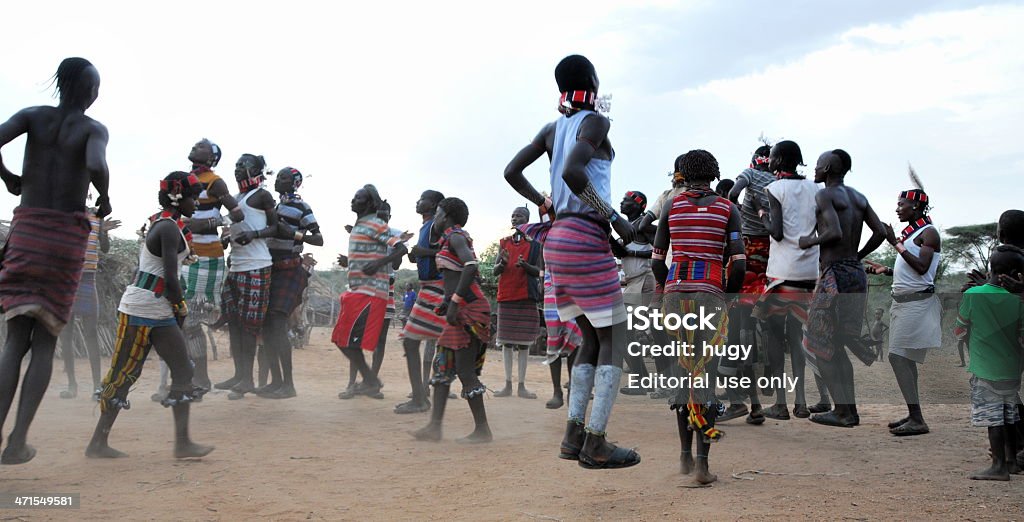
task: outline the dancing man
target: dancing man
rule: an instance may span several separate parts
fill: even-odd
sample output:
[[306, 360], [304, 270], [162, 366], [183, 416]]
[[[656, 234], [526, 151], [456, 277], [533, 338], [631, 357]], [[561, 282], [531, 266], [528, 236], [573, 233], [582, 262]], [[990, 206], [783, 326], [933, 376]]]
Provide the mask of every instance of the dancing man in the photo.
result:
[[[395, 406], [394, 413], [405, 414], [424, 412], [430, 409], [430, 403], [426, 396], [430, 372], [430, 365], [434, 355], [436, 341], [443, 331], [445, 323], [444, 318], [435, 313], [436, 307], [443, 301], [444, 291], [440, 273], [437, 269], [434, 257], [437, 253], [436, 244], [440, 234], [434, 232], [433, 223], [437, 206], [444, 197], [439, 191], [425, 190], [416, 203], [416, 212], [422, 216], [422, 223], [416, 243], [409, 253], [409, 259], [417, 264], [417, 270], [420, 287], [415, 303], [408, 317], [401, 334], [412, 391], [410, 400]], [[425, 341], [425, 351], [422, 359], [419, 351], [420, 341]]]
[[[198, 259], [195, 263], [185, 266], [183, 275], [186, 281], [185, 298], [191, 312], [185, 324], [185, 335], [190, 357], [195, 365], [195, 382], [197, 386], [209, 389], [211, 385], [208, 369], [208, 337], [203, 328], [203, 323], [213, 322], [219, 314], [221, 294], [226, 270], [225, 254], [220, 235], [220, 228], [225, 224], [220, 209], [227, 208], [233, 220], [242, 221], [243, 214], [225, 181], [212, 170], [218, 165], [222, 155], [220, 147], [205, 138], [194, 144], [187, 159], [192, 163], [191, 173], [197, 176], [202, 188], [197, 200], [197, 207], [189, 222], [189, 228], [193, 234], [192, 247]], [[212, 348], [212, 335], [209, 339]]]
[[498, 317], [496, 344], [502, 347], [502, 352], [506, 379], [505, 388], [495, 393], [495, 397], [507, 397], [512, 395], [512, 379], [513, 353], [518, 353], [518, 389], [517, 394], [520, 398], [535, 399], [537, 395], [526, 388], [525, 379], [530, 348], [539, 336], [538, 303], [542, 298], [539, 276], [542, 269], [540, 262], [542, 246], [539, 242], [534, 241], [515, 227], [529, 223], [529, 208], [519, 207], [512, 211], [511, 222], [514, 232], [499, 241], [498, 256], [493, 268], [494, 275], [498, 277], [497, 301]]
[[341, 310], [332, 335], [332, 341], [346, 357], [363, 379], [359, 386], [341, 392], [338, 398], [349, 399], [357, 395], [363, 395], [382, 400], [381, 384], [377, 376], [366, 363], [363, 351], [373, 352], [377, 348], [378, 338], [382, 332], [389, 287], [390, 265], [407, 253], [407, 249], [399, 236], [393, 235], [386, 222], [378, 216], [382, 201], [376, 188], [372, 185], [366, 185], [355, 193], [351, 203], [351, 209], [358, 217], [350, 233], [348, 255], [339, 255], [338, 262], [343, 267], [347, 267], [348, 289], [341, 297]]
[[236, 400], [255, 390], [253, 375], [258, 339], [262, 330], [268, 307], [273, 262], [266, 238], [273, 237], [277, 230], [276, 203], [270, 192], [262, 188], [266, 163], [262, 156], [243, 154], [236, 163], [235, 176], [240, 192], [235, 198], [245, 220], [239, 222], [233, 220], [231, 227], [231, 251], [227, 277], [222, 292], [222, 310], [228, 322], [231, 353], [236, 374], [230, 379], [214, 386], [219, 389], [230, 389], [229, 400]]
[[11, 194], [20, 197], [20, 205], [15, 209], [0, 269], [0, 304], [7, 322], [7, 336], [0, 360], [0, 430], [7, 417], [17, 389], [23, 357], [31, 351], [32, 357], [24, 376], [15, 426], [0, 459], [2, 464], [22, 464], [35, 457], [35, 449], [26, 443], [28, 430], [48, 386], [51, 375], [57, 337], [68, 322], [82, 272], [90, 227], [85, 204], [90, 182], [98, 191], [96, 216], [103, 218], [111, 212], [108, 193], [109, 175], [105, 156], [108, 134], [106, 127], [84, 114], [98, 97], [100, 78], [95, 66], [83, 58], [67, 58], [61, 62], [54, 77], [59, 98], [59, 106], [37, 106], [21, 110], [0, 126], [0, 148], [23, 134], [27, 135], [22, 174], [16, 175], [0, 162], [0, 177]]
[[[634, 226], [637, 234], [631, 243], [623, 244], [618, 241], [611, 241], [612, 253], [620, 259], [625, 278], [624, 301], [625, 306], [649, 306], [654, 294], [655, 280], [651, 267], [651, 258], [653, 235], [641, 228], [644, 212], [647, 206], [647, 196], [638, 191], [627, 191], [620, 203], [620, 210]], [[625, 359], [629, 371], [637, 376], [638, 381], [649, 376], [643, 357], [639, 355], [631, 355], [627, 353]], [[627, 395], [642, 395], [647, 392], [641, 387], [632, 388], [628, 387], [621, 388], [620, 392]], [[637, 340], [639, 332], [627, 332], [630, 341]]]
[[303, 174], [297, 169], [286, 167], [278, 172], [275, 182], [275, 190], [279, 195], [279, 202], [276, 207], [277, 231], [267, 242], [273, 262], [267, 320], [264, 326], [264, 346], [267, 351], [267, 361], [270, 371], [271, 383], [255, 392], [261, 397], [277, 399], [296, 397], [292, 369], [292, 344], [288, 337], [288, 319], [302, 301], [304, 291], [308, 283], [309, 274], [302, 264], [302, 252], [305, 244], [322, 247], [324, 241], [312, 209], [297, 192], [303, 181]]
[[[768, 208], [769, 203], [764, 189], [776, 179], [769, 171], [770, 146], [762, 145], [753, 154], [749, 167], [738, 175], [727, 197], [740, 207], [742, 219], [742, 230], [746, 259], [746, 272], [739, 299], [730, 307], [730, 344], [739, 344], [753, 347], [747, 360], [724, 360], [717, 371], [724, 376], [737, 376], [750, 378], [750, 382], [756, 382], [754, 367], [758, 352], [758, 321], [752, 315], [754, 305], [766, 287], [770, 242], [769, 232], [758, 215], [757, 208]], [[731, 404], [719, 421], [725, 421], [747, 415], [746, 423], [761, 424], [764, 420], [756, 386], [751, 386], [749, 390], [727, 389]], [[751, 403], [749, 411], [743, 400], [749, 397]], [[744, 198], [741, 205], [739, 197], [742, 192]]]
[[127, 287], [119, 303], [117, 335], [110, 369], [103, 382], [100, 397], [101, 414], [86, 452], [88, 458], [115, 458], [128, 456], [109, 446], [108, 439], [112, 427], [121, 409], [130, 409], [128, 394], [140, 376], [145, 361], [152, 347], [170, 367], [172, 381], [168, 395], [161, 404], [172, 408], [175, 426], [175, 443], [174, 454], [176, 458], [197, 458], [209, 454], [214, 448], [193, 443], [189, 436], [190, 403], [207, 390], [193, 386], [193, 372], [181, 326], [188, 312], [179, 278], [182, 263], [190, 256], [190, 235], [182, 218], [191, 216], [195, 209], [195, 199], [202, 188], [196, 176], [174, 171], [161, 181], [158, 197], [162, 210], [150, 218], [149, 230], [139, 252], [139, 267], [134, 282]]
[[[622, 468], [638, 464], [641, 458], [635, 451], [607, 442], [607, 426], [620, 381], [623, 350], [615, 348], [625, 346], [625, 310], [615, 262], [609, 244], [609, 228], [613, 228], [625, 244], [633, 241], [634, 227], [612, 208], [610, 187], [611, 167], [614, 152], [608, 137], [610, 120], [594, 111], [599, 83], [594, 65], [584, 56], [572, 55], [562, 60], [555, 69], [555, 80], [562, 94], [559, 107], [562, 117], [544, 126], [531, 143], [517, 153], [505, 170], [504, 177], [518, 193], [538, 206], [542, 215], [553, 211], [556, 217], [544, 247], [545, 268], [551, 273], [559, 315], [562, 320], [576, 319], [586, 338], [573, 368], [568, 419], [560, 453], [561, 458], [576, 460], [586, 469]], [[545, 154], [550, 158], [551, 198], [544, 197], [526, 178], [522, 170]], [[589, 423], [584, 427], [587, 404], [592, 390], [595, 398]]]
[[[775, 175], [776, 180], [764, 188], [769, 200], [769, 210], [764, 209], [757, 198], [751, 200], [771, 238], [770, 251], [766, 271], [768, 283], [755, 305], [753, 317], [761, 321], [764, 328], [764, 349], [773, 380], [781, 380], [785, 370], [785, 354], [788, 349], [793, 374], [789, 376], [796, 380], [794, 415], [800, 418], [827, 411], [831, 408], [827, 391], [821, 381], [817, 379], [819, 402], [809, 408], [806, 404], [804, 378], [806, 360], [802, 346], [802, 325], [806, 320], [808, 306], [818, 273], [818, 247], [801, 248], [797, 238], [813, 233], [815, 225], [815, 195], [818, 191], [817, 184], [796, 172], [797, 167], [803, 165], [802, 154], [797, 143], [786, 140], [776, 144], [770, 149], [769, 168]], [[776, 404], [762, 411], [765, 417], [780, 420], [789, 420], [790, 416], [787, 404], [785, 385], [775, 388]]]
[[[861, 336], [867, 300], [867, 277], [861, 261], [881, 244], [886, 235], [881, 222], [864, 196], [844, 183], [845, 175], [850, 171], [852, 162], [849, 154], [839, 148], [820, 155], [815, 168], [815, 183], [825, 183], [825, 188], [815, 194], [816, 210], [815, 233], [799, 237], [799, 246], [804, 249], [820, 248], [819, 260], [820, 273], [809, 308], [803, 332], [803, 347], [814, 374], [825, 382], [835, 403], [834, 411], [812, 415], [810, 421], [820, 424], [839, 427], [854, 427], [860, 422], [856, 407], [853, 368], [844, 346], [868, 367], [876, 360], [872, 341]], [[862, 249], [858, 250], [864, 224], [874, 233]]]

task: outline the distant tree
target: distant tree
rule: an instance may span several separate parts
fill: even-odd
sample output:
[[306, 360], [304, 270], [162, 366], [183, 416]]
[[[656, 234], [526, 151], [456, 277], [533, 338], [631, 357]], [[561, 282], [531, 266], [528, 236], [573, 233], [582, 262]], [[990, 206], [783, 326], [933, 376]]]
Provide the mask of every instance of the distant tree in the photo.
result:
[[997, 223], [980, 224], [952, 227], [944, 230], [949, 237], [943, 240], [942, 249], [945, 257], [951, 262], [962, 266], [967, 270], [977, 269], [983, 272], [987, 270], [988, 260], [994, 248], [998, 243], [996, 233]]

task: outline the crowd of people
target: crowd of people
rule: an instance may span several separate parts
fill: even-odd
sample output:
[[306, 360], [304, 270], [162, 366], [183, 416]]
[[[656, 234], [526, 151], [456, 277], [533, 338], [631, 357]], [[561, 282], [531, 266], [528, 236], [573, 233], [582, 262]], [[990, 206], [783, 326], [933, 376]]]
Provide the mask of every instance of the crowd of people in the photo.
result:
[[[863, 335], [868, 273], [893, 277], [887, 357], [909, 413], [888, 425], [894, 437], [929, 433], [920, 404], [918, 367], [941, 342], [941, 306], [934, 287], [943, 241], [929, 214], [930, 198], [919, 184], [896, 195], [896, 215], [907, 226], [899, 233], [883, 223], [867, 198], [845, 182], [853, 160], [842, 148], [826, 151], [816, 159], [811, 180], [798, 172], [804, 162], [800, 146], [790, 139], [755, 149], [748, 168], [726, 185], [714, 155], [698, 148], [676, 157], [671, 185], [653, 203], [639, 190], [626, 191], [617, 211], [612, 206], [610, 121], [597, 110], [599, 81], [592, 62], [573, 54], [555, 67], [560, 114], [511, 159], [503, 174], [510, 187], [538, 208], [537, 223], [526, 206], [511, 211], [512, 234], [500, 240], [493, 270], [498, 279], [495, 332], [491, 325], [492, 304], [481, 288], [478, 257], [468, 230], [469, 206], [462, 199], [425, 189], [415, 205], [423, 224], [416, 235], [390, 227], [391, 207], [375, 185], [366, 184], [352, 196], [348, 251], [336, 259], [348, 273], [331, 339], [349, 363], [349, 381], [338, 398], [383, 398], [380, 374], [390, 321], [399, 318], [411, 393], [395, 414], [429, 413], [429, 422], [411, 436], [424, 441], [441, 440], [444, 414], [456, 377], [474, 420], [474, 430], [458, 442], [483, 444], [492, 440], [480, 375], [492, 336], [503, 353], [505, 384], [494, 396], [537, 399], [525, 385], [529, 351], [544, 324], [553, 393], [545, 407], [569, 410], [558, 456], [589, 470], [638, 465], [641, 455], [608, 439], [611, 414], [617, 395], [647, 393], [666, 399], [675, 414], [681, 443], [680, 466], [700, 486], [717, 480], [709, 465], [710, 448], [724, 436], [719, 423], [743, 417], [751, 425], [796, 416], [824, 426], [850, 428], [860, 424], [851, 356], [869, 366], [882, 357], [882, 317]], [[137, 273], [120, 299], [111, 367], [101, 380], [95, 326], [85, 337], [101, 414], [85, 454], [90, 457], [123, 457], [107, 440], [152, 347], [160, 356], [170, 380], [154, 398], [174, 411], [176, 457], [197, 459], [214, 450], [189, 438], [189, 408], [211, 388], [227, 390], [230, 401], [253, 395], [275, 400], [296, 397], [287, 319], [301, 302], [310, 271], [302, 249], [325, 242], [312, 209], [299, 194], [304, 174], [290, 166], [277, 171], [272, 192], [266, 189], [267, 163], [260, 155], [242, 154], [235, 165], [236, 192], [215, 171], [223, 152], [205, 138], [191, 148], [189, 171], [174, 171], [159, 181], [157, 211], [142, 229]], [[96, 254], [121, 222], [110, 220], [105, 127], [84, 114], [98, 96], [99, 74], [87, 60], [69, 57], [54, 74], [60, 105], [27, 108], [0, 125], [0, 146], [25, 133], [28, 138], [22, 175], [0, 168], [7, 191], [20, 197], [0, 267], [0, 303], [9, 329], [0, 361], [0, 423], [7, 418], [20, 379], [22, 390], [14, 428], [0, 457], [2, 464], [26, 463], [36, 454], [26, 435], [49, 383], [57, 339], [73, 317], [96, 317]], [[970, 345], [971, 422], [988, 430], [993, 465], [970, 478], [1008, 480], [1024, 460], [1020, 397], [1024, 311], [1024, 211], [1008, 210], [999, 217], [998, 240], [987, 274], [973, 273], [961, 303], [956, 335]], [[621, 386], [624, 362], [633, 374], [648, 374], [644, 358], [626, 354], [626, 344], [643, 336], [655, 342], [753, 346], [747, 358], [720, 358], [706, 352], [653, 358], [658, 373], [687, 377], [679, 388], [650, 390]], [[627, 330], [627, 307], [642, 306], [677, 314], [718, 309], [712, 328]], [[758, 359], [772, 378], [784, 376], [787, 352], [796, 382], [791, 410], [785, 386], [773, 388], [775, 403], [763, 408], [756, 387], [727, 388], [723, 404], [713, 385], [716, 376], [754, 378]], [[214, 384], [208, 371], [209, 329], [227, 328], [234, 375]], [[407, 286], [395, 304], [396, 272], [406, 258], [416, 265], [419, 291]], [[539, 191], [523, 171], [543, 156], [550, 159], [550, 185]], [[898, 253], [892, 268], [865, 259], [885, 241]], [[69, 399], [77, 394], [72, 351], [65, 344]], [[809, 405], [803, 380], [810, 365], [818, 401]], [[563, 358], [568, 366], [568, 398], [561, 384]], [[93, 207], [85, 209], [90, 184], [98, 194]], [[22, 379], [21, 360], [31, 352], [31, 360]]]

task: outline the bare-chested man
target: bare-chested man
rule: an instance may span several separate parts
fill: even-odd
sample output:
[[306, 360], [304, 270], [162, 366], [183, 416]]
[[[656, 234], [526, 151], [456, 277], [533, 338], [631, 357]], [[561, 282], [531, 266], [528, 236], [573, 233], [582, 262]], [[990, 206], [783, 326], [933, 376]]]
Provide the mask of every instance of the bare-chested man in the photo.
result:
[[[848, 347], [864, 364], [871, 365], [876, 357], [870, 341], [862, 338], [861, 333], [867, 296], [867, 275], [860, 261], [876, 249], [885, 238], [885, 229], [867, 200], [861, 193], [844, 184], [844, 177], [851, 169], [851, 158], [845, 151], [838, 149], [820, 155], [815, 168], [815, 182], [826, 184], [816, 195], [816, 233], [799, 238], [800, 248], [819, 247], [819, 276], [804, 327], [803, 347], [814, 372], [824, 380], [835, 402], [833, 411], [813, 415], [810, 420], [820, 424], [850, 428], [859, 424], [855, 400], [853, 368], [844, 348]], [[874, 233], [863, 249], [857, 251], [864, 223]]]
[[97, 98], [100, 82], [98, 70], [84, 58], [68, 58], [61, 63], [54, 77], [59, 98], [58, 107], [40, 106], [23, 109], [0, 126], [0, 148], [25, 133], [27, 137], [22, 176], [15, 175], [0, 162], [0, 175], [10, 193], [21, 196], [20, 206], [15, 209], [8, 241], [5, 246], [0, 274], [0, 304], [7, 320], [8, 334], [0, 363], [0, 427], [6, 418], [14, 398], [23, 357], [31, 350], [32, 357], [24, 378], [16, 421], [0, 460], [4, 464], [23, 464], [34, 457], [36, 450], [26, 443], [27, 432], [49, 383], [57, 337], [68, 321], [82, 270], [90, 227], [85, 203], [90, 182], [98, 189], [96, 216], [103, 218], [111, 212], [108, 191], [108, 171], [105, 156], [108, 134], [105, 126], [83, 114]]

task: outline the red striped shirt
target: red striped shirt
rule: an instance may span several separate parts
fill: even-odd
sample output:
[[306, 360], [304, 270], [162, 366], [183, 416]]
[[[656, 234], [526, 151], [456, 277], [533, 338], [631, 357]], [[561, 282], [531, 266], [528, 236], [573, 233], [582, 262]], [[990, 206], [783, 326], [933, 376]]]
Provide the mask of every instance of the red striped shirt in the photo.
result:
[[672, 262], [665, 290], [679, 292], [704, 292], [721, 293], [724, 288], [723, 280], [724, 274], [723, 262], [727, 241], [727, 228], [732, 209], [730, 202], [718, 196], [710, 205], [700, 206], [692, 203], [684, 192], [674, 198], [668, 218], [668, 222], [672, 251]]

